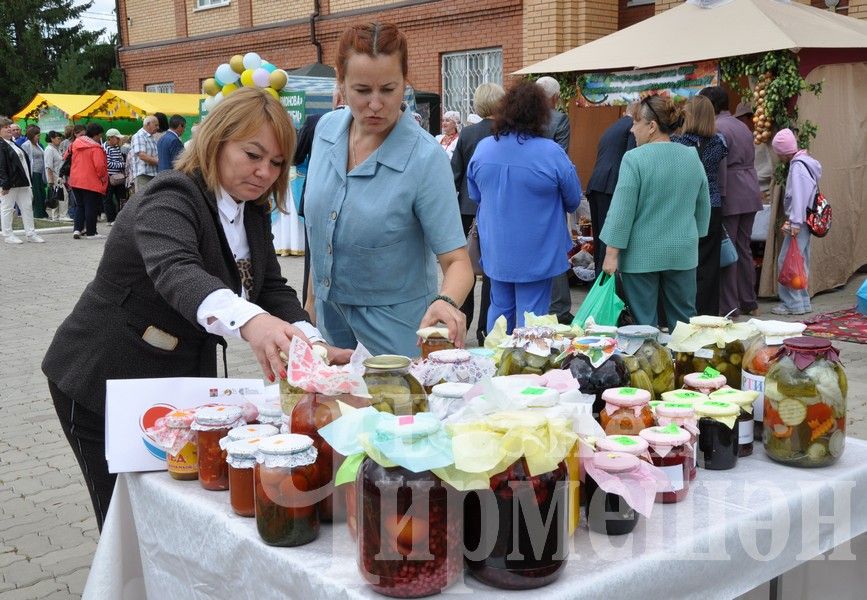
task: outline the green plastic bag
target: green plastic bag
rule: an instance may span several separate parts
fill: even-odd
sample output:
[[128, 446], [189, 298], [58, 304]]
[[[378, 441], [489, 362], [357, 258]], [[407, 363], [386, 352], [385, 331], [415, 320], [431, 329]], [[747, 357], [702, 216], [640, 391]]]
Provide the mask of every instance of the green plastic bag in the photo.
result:
[[572, 326], [578, 326], [583, 327], [587, 318], [592, 316], [596, 324], [606, 326], [617, 326], [619, 317], [625, 306], [624, 302], [617, 296], [615, 288], [616, 284], [615, 277], [604, 272], [596, 281], [572, 321]]

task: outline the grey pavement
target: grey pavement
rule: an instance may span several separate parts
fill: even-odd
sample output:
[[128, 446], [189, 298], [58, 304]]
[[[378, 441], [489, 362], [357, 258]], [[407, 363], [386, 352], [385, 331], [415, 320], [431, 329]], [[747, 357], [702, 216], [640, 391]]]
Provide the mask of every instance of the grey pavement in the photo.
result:
[[[0, 514], [0, 600], [27, 599], [63, 599], [80, 598], [99, 536], [80, 472], [57, 421], [40, 364], [55, 329], [69, 313], [85, 285], [91, 280], [104, 249], [104, 240], [73, 240], [69, 233], [45, 234], [46, 243], [12, 246], [0, 242], [0, 304], [5, 310], [0, 325]], [[867, 440], [867, 346], [838, 342], [849, 377], [849, 434]], [[858, 274], [843, 290], [821, 295], [814, 299], [814, 309], [821, 313], [853, 306], [855, 292], [866, 276]], [[253, 355], [244, 342], [229, 342], [229, 373], [237, 377], [261, 377]], [[290, 284], [300, 289], [303, 266], [303, 258], [287, 257], [278, 259]], [[587, 290], [573, 288], [573, 308], [577, 307]], [[763, 313], [767, 314], [774, 302], [762, 302]], [[99, 225], [102, 234], [110, 232], [103, 223]]]

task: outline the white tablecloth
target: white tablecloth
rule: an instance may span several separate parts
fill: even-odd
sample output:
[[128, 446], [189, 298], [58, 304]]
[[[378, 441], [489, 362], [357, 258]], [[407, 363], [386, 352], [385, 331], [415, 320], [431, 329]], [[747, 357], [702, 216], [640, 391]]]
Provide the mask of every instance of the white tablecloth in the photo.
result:
[[[861, 557], [867, 554], [867, 536], [848, 542], [867, 531], [867, 442], [849, 439], [842, 459], [834, 466], [821, 469], [796, 469], [767, 460], [759, 443], [754, 456], [740, 460], [736, 470], [721, 472], [700, 470], [685, 502], [656, 506], [651, 519], [643, 519], [631, 535], [615, 537], [594, 534], [583, 525], [573, 537], [571, 556], [559, 580], [540, 591], [525, 592], [527, 598], [544, 595], [547, 600], [589, 598], [653, 599], [730, 599], [749, 592], [749, 598], [768, 597], [753, 588], [802, 564], [783, 578], [783, 599], [864, 598], [867, 583]], [[343, 524], [322, 527], [318, 541], [295, 548], [270, 548], [259, 539], [254, 520], [233, 515], [226, 492], [207, 492], [196, 482], [179, 482], [162, 473], [120, 475], [84, 594], [84, 599], [249, 598], [382, 598], [365, 586], [357, 572], [355, 549]], [[501, 598], [504, 592], [483, 586], [467, 575], [442, 595]]]

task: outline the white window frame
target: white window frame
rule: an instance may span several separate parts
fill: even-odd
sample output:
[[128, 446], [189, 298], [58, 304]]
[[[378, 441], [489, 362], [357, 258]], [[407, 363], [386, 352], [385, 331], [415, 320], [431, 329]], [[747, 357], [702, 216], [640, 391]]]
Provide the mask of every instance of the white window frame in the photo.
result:
[[627, 8], [632, 7], [655, 4], [657, 0], [627, 0], [626, 6]]
[[229, 5], [231, 0], [195, 0], [195, 6], [194, 11], [208, 10], [210, 9], [217, 8]]
[[[503, 76], [503, 52], [502, 47], [496, 47], [444, 53], [441, 56], [442, 112], [453, 110], [459, 111], [464, 122], [468, 114], [473, 113], [472, 98], [476, 87], [483, 83], [496, 83], [502, 86]], [[479, 60], [482, 64], [481, 70], [474, 72], [470, 60]]]
[[146, 83], [144, 91], [151, 93], [174, 93], [174, 82], [163, 82], [159, 83], [147, 84]]

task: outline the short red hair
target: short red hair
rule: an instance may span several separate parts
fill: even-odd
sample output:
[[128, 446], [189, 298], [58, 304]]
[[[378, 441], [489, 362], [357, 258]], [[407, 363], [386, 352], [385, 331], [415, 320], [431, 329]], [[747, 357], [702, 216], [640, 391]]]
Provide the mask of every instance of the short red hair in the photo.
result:
[[352, 54], [362, 54], [372, 57], [380, 55], [399, 55], [402, 73], [406, 80], [408, 73], [408, 47], [406, 37], [393, 23], [374, 22], [352, 26], [342, 34], [339, 42], [336, 63], [337, 80], [342, 83], [345, 79], [347, 64]]

